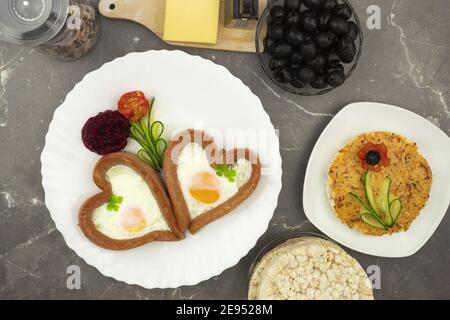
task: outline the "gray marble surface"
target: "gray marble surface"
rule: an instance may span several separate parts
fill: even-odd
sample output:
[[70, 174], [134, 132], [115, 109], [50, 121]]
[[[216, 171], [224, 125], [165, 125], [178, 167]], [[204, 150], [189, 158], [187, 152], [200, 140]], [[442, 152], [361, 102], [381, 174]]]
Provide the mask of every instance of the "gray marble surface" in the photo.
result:
[[[102, 20], [101, 40], [92, 52], [82, 59], [71, 63], [54, 62], [33, 49], [0, 44], [0, 233], [0, 298], [77, 299], [81, 298], [162, 299], [242, 299], [246, 297], [246, 281], [249, 268], [256, 254], [269, 240], [292, 231], [315, 231], [303, 213], [301, 199], [303, 178], [308, 158], [318, 136], [335, 114], [348, 103], [358, 101], [377, 101], [402, 106], [423, 116], [438, 126], [446, 133], [450, 134], [450, 59], [450, 8], [446, 0], [351, 0], [364, 23], [367, 17], [366, 8], [374, 3], [381, 7], [382, 19], [381, 30], [365, 30], [365, 41], [363, 55], [355, 73], [344, 86], [324, 96], [307, 98], [285, 93], [273, 85], [262, 72], [254, 55], [185, 48], [186, 52], [202, 56], [226, 67], [260, 97], [275, 126], [280, 130], [281, 150], [283, 161], [283, 189], [280, 195], [279, 204], [267, 232], [263, 235], [254, 249], [236, 265], [218, 276], [194, 286], [163, 290], [150, 290], [128, 285], [103, 276], [94, 268], [88, 265], [67, 247], [60, 233], [56, 230], [43, 201], [39, 159], [44, 143], [44, 138], [54, 111], [73, 87], [87, 73], [98, 68], [104, 63], [129, 52], [171, 48], [142, 26], [124, 21]], [[447, 214], [432, 238], [416, 255], [402, 259], [389, 259], [373, 257], [349, 251], [364, 267], [375, 264], [381, 267], [381, 289], [375, 291], [376, 299], [450, 299], [450, 277], [448, 273], [450, 262], [450, 215]], [[81, 267], [82, 281], [81, 290], [68, 290], [66, 286], [67, 270], [68, 265], [77, 265]]]

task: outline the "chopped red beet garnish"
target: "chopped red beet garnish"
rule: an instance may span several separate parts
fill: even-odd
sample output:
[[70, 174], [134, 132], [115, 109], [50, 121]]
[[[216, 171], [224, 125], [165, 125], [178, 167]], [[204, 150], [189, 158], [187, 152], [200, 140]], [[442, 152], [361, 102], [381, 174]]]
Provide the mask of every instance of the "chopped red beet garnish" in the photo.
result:
[[130, 132], [130, 122], [122, 116], [119, 112], [109, 110], [90, 118], [85, 124], [82, 130], [82, 139], [85, 146], [91, 151], [101, 155], [120, 151], [125, 148]]

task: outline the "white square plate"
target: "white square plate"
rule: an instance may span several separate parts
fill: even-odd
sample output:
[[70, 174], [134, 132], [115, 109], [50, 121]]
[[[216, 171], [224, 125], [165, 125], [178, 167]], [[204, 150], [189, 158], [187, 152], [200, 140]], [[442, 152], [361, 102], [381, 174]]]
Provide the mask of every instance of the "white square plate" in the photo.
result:
[[[444, 132], [425, 119], [414, 113], [398, 107], [377, 103], [360, 102], [348, 105], [338, 113], [325, 129], [319, 138], [310, 157], [305, 177], [303, 193], [303, 205], [306, 216], [321, 231], [336, 241], [354, 250], [371, 255], [386, 257], [406, 257], [414, 254], [428, 241], [442, 220], [450, 204], [450, 167], [449, 163], [450, 151], [450, 139]], [[433, 181], [428, 203], [413, 223], [408, 231], [380, 237], [365, 235], [344, 225], [336, 216], [330, 204], [326, 190], [328, 169], [337, 152], [351, 139], [361, 134], [374, 131], [388, 131], [400, 134], [417, 143], [419, 152], [429, 161], [433, 174]]]

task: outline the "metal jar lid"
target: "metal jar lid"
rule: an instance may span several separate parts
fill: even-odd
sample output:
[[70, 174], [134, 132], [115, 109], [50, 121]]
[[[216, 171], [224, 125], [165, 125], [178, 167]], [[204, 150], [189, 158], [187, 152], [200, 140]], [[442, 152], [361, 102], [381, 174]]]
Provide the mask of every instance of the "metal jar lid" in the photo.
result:
[[34, 46], [40, 45], [52, 39], [62, 28], [66, 21], [69, 4], [69, 0], [0, 0], [0, 41], [4, 41], [10, 43], [19, 45]]

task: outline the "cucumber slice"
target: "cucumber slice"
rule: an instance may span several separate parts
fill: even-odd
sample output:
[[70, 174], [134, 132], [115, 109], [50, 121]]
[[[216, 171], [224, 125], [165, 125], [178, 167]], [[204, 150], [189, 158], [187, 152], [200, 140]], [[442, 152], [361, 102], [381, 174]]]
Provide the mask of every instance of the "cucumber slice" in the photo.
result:
[[389, 192], [389, 206], [393, 201], [398, 199], [393, 193]]
[[376, 215], [376, 214], [370, 206], [371, 205], [368, 205], [357, 195], [351, 192], [348, 194], [350, 195], [354, 198], [361, 204], [365, 211], [369, 212], [371, 214]]
[[378, 200], [379, 199], [378, 203], [380, 204], [381, 209], [385, 214], [389, 212], [390, 197], [390, 193], [391, 179], [389, 178], [385, 178], [381, 187], [381, 188], [380, 192]]
[[372, 183], [372, 176], [370, 171], [367, 171], [364, 176], [363, 180], [364, 184], [364, 188], [366, 195], [368, 201], [370, 206], [371, 207], [373, 212], [379, 217], [381, 216], [379, 212], [379, 210], [375, 200]]
[[389, 178], [385, 178], [381, 187], [379, 198], [379, 202], [384, 215], [386, 225], [388, 226], [392, 226], [393, 224], [393, 220], [390, 213], [390, 205], [389, 198], [390, 198], [389, 194], [391, 183], [391, 179]]
[[387, 230], [387, 228], [379, 219], [374, 217], [371, 213], [367, 212], [363, 212], [361, 215], [361, 220], [368, 225], [372, 227], [384, 230]]
[[391, 226], [395, 225], [400, 214], [402, 207], [401, 201], [398, 199], [396, 199], [392, 201], [389, 208], [390, 208], [390, 216], [391, 216], [393, 221]]

